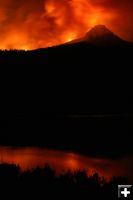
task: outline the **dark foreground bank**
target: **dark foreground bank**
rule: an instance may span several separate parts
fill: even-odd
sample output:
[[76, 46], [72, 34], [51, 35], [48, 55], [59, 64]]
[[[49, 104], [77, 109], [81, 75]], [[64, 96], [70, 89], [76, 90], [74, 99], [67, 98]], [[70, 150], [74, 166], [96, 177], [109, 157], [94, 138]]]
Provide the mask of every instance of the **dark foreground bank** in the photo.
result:
[[0, 164], [0, 176], [1, 196], [5, 199], [39, 199], [37, 200], [46, 199], [66, 199], [64, 200], [73, 199], [78, 199], [76, 198], [83, 199], [106, 199], [110, 200], [117, 199], [118, 188], [118, 184], [125, 184], [128, 182], [126, 177], [114, 177], [108, 182], [102, 177], [101, 177], [96, 173], [88, 177], [86, 171], [78, 171], [74, 172], [68, 171], [67, 173], [63, 173], [57, 176], [54, 171], [47, 165], [43, 168], [38, 167], [30, 171], [21, 172], [19, 167], [15, 165], [4, 164]]

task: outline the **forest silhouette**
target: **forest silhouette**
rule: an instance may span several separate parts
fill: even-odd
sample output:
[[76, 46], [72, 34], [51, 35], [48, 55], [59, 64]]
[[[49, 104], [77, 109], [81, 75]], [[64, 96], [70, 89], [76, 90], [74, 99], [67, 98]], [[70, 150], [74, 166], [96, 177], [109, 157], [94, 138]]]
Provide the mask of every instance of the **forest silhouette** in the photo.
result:
[[[133, 64], [133, 44], [127, 43], [117, 44], [113, 46], [97, 46], [84, 41], [74, 44], [66, 44], [49, 48], [29, 51], [9, 50], [11, 51], [0, 51], [1, 88], [0, 121], [2, 126], [0, 136], [0, 145], [19, 146], [38, 146], [64, 150], [68, 150], [98, 157], [114, 158], [126, 155], [130, 155], [133, 151], [131, 138], [133, 129], [132, 123], [133, 117], [133, 96], [129, 89], [129, 82], [133, 78], [129, 79], [130, 68]], [[0, 164], [0, 181], [1, 191], [0, 195], [7, 199], [57, 199], [61, 200], [76, 199], [101, 199], [112, 200], [117, 199], [118, 194], [118, 184], [124, 184], [128, 183], [127, 177], [113, 177], [109, 182], [102, 178], [96, 173], [87, 177], [87, 172], [83, 171], [72, 172], [70, 171], [58, 175], [47, 165], [43, 168], [37, 168], [23, 172], [16, 165]], [[125, 144], [125, 133], [128, 140]]]
[[31, 170], [27, 170], [22, 172], [19, 166], [12, 164], [8, 164], [4, 163], [0, 165], [0, 177], [1, 195], [6, 199], [34, 199], [51, 199], [56, 198], [61, 200], [62, 199], [68, 200], [69, 199], [78, 199], [76, 198], [83, 199], [108, 199], [110, 200], [117, 199], [117, 192], [118, 184], [127, 184], [127, 177], [112, 177], [108, 182], [104, 177], [100, 177], [98, 173], [95, 173], [89, 176], [88, 176], [86, 171], [83, 170], [62, 172], [61, 174], [57, 175], [53, 169], [47, 164], [43, 168], [37, 167]]

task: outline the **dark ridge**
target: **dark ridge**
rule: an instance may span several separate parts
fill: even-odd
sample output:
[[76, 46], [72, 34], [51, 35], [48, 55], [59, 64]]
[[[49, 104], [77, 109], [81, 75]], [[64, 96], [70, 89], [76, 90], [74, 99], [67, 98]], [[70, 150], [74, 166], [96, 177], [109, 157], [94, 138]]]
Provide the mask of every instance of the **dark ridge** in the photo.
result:
[[[107, 156], [111, 155], [122, 154], [133, 151], [132, 140], [131, 138], [133, 130], [132, 122], [133, 118], [131, 114], [133, 113], [133, 100], [132, 89], [128, 90], [130, 85], [129, 81], [133, 79], [129, 77], [131, 68], [133, 64], [133, 45], [123, 43], [120, 45], [106, 45], [106, 47], [91, 44], [85, 41], [73, 44], [61, 45], [57, 47], [53, 47], [45, 49], [40, 49], [32, 51], [0, 51], [1, 91], [0, 117], [1, 121], [0, 144], [9, 144], [34, 145], [60, 149], [70, 149], [91, 154]], [[104, 117], [96, 118], [91, 117], [85, 118], [71, 118], [67, 119], [62, 117], [58, 120], [55, 115], [62, 112], [62, 116], [66, 116], [68, 113], [74, 115], [78, 113], [82, 116], [85, 113], [90, 116], [95, 115], [101, 115]], [[102, 26], [103, 33], [113, 40], [118, 41], [119, 39]], [[125, 145], [125, 137], [122, 137], [126, 133], [128, 141]], [[116, 117], [106, 117], [106, 115], [110, 116], [116, 114]]]

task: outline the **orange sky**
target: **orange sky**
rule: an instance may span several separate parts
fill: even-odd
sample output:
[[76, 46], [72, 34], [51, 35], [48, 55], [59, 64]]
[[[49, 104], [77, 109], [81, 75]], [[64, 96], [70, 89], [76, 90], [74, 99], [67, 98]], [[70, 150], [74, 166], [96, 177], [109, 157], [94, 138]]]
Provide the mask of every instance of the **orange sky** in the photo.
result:
[[133, 41], [133, 16], [132, 12], [133, 8], [133, 0], [67, 0], [4, 0], [0, 0], [0, 48], [5, 49], [32, 49], [60, 44], [81, 37], [92, 27], [98, 24], [104, 24], [116, 34], [117, 34], [124, 39], [131, 41]]

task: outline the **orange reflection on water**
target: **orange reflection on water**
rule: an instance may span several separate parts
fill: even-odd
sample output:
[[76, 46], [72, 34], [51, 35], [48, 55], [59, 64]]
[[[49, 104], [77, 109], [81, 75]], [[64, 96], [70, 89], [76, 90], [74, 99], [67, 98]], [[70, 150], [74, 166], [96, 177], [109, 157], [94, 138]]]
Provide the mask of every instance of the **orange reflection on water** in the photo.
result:
[[83, 169], [87, 171], [88, 175], [97, 172], [102, 176], [106, 177], [108, 179], [112, 176], [114, 175], [119, 176], [127, 176], [131, 174], [131, 170], [133, 166], [133, 159], [129, 158], [124, 158], [120, 160], [116, 160], [102, 159], [85, 156], [78, 154], [67, 152], [54, 150], [50, 150], [41, 148], [37, 148], [29, 147], [23, 148], [1, 147], [0, 148], [0, 162], [3, 163], [12, 163], [20, 165], [21, 169], [24, 170], [33, 168], [37, 166], [39, 166], [43, 167], [46, 163], [56, 170], [57, 173], [61, 173], [63, 171], [72, 170], [72, 171], [76, 170]]

